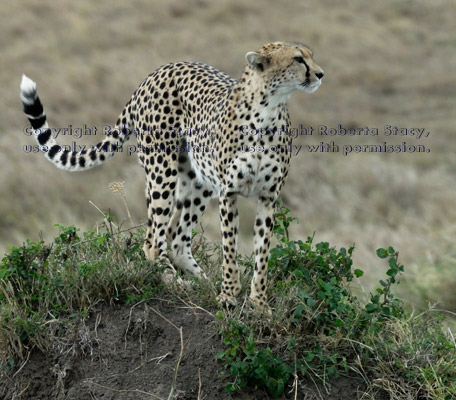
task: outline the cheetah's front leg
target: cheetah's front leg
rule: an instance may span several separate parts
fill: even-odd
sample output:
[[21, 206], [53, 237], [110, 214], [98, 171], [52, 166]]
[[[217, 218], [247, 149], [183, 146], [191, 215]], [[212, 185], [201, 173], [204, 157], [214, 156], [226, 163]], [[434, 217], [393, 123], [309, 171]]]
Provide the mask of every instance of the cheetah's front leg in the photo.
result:
[[221, 194], [219, 200], [223, 250], [223, 280], [221, 293], [216, 299], [221, 303], [227, 303], [233, 305], [237, 303], [236, 298], [241, 289], [239, 274], [239, 270], [236, 262], [237, 246], [237, 240], [239, 220], [237, 205], [237, 194]]
[[260, 197], [258, 204], [254, 230], [255, 265], [254, 273], [251, 285], [250, 301], [260, 310], [266, 311], [270, 313], [266, 295], [267, 283], [267, 269], [269, 254], [270, 240], [272, 235], [274, 216], [274, 207], [275, 201], [270, 198]]

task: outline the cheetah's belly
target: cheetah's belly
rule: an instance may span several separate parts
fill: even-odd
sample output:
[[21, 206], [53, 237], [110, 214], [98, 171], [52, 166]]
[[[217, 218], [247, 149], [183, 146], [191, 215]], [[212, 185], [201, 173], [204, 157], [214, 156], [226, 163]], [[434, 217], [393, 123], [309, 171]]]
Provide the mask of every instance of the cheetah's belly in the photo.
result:
[[191, 165], [192, 169], [196, 175], [196, 180], [201, 183], [204, 183], [212, 192], [214, 197], [219, 196], [220, 192], [220, 182], [217, 174], [215, 168], [213, 159], [209, 153], [205, 154], [206, 156], [204, 159], [200, 157], [196, 156], [196, 153], [189, 152], [189, 158]]

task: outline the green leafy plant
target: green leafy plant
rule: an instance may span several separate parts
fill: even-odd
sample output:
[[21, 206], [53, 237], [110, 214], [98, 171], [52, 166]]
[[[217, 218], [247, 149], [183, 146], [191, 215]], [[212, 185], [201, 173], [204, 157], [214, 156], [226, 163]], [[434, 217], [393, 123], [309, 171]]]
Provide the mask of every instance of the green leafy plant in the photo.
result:
[[[362, 270], [354, 267], [352, 258], [354, 246], [337, 250], [325, 242], [313, 244], [313, 236], [304, 241], [289, 239], [288, 228], [295, 219], [289, 215], [291, 211], [278, 202], [274, 232], [279, 244], [270, 250], [269, 269], [270, 280], [274, 282], [270, 289], [270, 297], [277, 316], [275, 338], [264, 337], [264, 329], [260, 330], [257, 323], [247, 320], [243, 323], [232, 319], [227, 320], [220, 331], [224, 339], [225, 350], [218, 357], [224, 361], [225, 370], [235, 380], [227, 387], [231, 391], [249, 384], [266, 388], [271, 395], [278, 395], [282, 393], [289, 378], [294, 371], [304, 376], [311, 374], [324, 383], [348, 370], [350, 361], [355, 355], [349, 343], [363, 341], [384, 329], [388, 320], [405, 315], [402, 304], [392, 293], [393, 286], [399, 282], [399, 274], [405, 270], [398, 262], [398, 253], [391, 247], [377, 250], [379, 257], [387, 259], [389, 268], [386, 273], [386, 277], [367, 302], [363, 302], [354, 295], [350, 285], [352, 281], [364, 275]], [[283, 343], [276, 339], [286, 336], [288, 342], [287, 352], [283, 353]], [[328, 342], [325, 346], [321, 345], [322, 340]], [[265, 348], [262, 342], [270, 343]], [[313, 339], [303, 341], [306, 336]], [[266, 359], [269, 369], [263, 363]], [[370, 357], [367, 353], [362, 356]]]
[[225, 367], [228, 371], [230, 376], [234, 377], [234, 381], [227, 385], [226, 389], [230, 392], [233, 392], [248, 385], [253, 385], [264, 386], [272, 396], [277, 396], [283, 393], [285, 386], [294, 370], [292, 366], [284, 362], [282, 358], [275, 355], [269, 347], [265, 348], [258, 348], [251, 329], [233, 319], [229, 319], [226, 329], [222, 331], [223, 337], [223, 342], [226, 348], [223, 352], [218, 353], [217, 357], [225, 361]]

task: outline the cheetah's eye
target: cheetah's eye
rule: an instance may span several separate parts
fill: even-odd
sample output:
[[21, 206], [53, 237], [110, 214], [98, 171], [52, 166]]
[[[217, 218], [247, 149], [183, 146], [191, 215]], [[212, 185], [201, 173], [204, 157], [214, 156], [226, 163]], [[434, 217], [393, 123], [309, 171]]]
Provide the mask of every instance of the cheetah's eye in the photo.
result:
[[299, 56], [295, 57], [294, 56], [294, 60], [298, 62], [298, 63], [305, 64], [305, 59], [304, 61], [303, 57]]

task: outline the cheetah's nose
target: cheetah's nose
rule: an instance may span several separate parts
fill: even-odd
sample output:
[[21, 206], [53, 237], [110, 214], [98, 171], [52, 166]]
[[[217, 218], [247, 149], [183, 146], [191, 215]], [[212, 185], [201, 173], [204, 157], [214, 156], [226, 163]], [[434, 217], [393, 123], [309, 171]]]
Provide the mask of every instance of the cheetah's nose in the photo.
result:
[[321, 80], [323, 78], [324, 74], [324, 72], [319, 72], [315, 74], [317, 78]]

